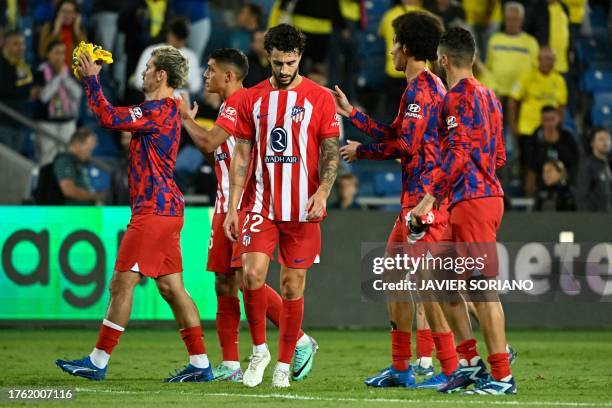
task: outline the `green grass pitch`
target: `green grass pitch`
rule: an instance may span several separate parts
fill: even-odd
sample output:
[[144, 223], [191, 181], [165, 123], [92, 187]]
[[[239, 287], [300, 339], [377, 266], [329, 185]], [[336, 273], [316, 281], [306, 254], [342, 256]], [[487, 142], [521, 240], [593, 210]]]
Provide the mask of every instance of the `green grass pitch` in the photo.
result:
[[[113, 355], [105, 382], [95, 382], [69, 376], [55, 367], [54, 360], [59, 357], [79, 358], [89, 353], [96, 339], [96, 331], [68, 329], [26, 330], [0, 329], [0, 387], [6, 395], [6, 388], [76, 388], [76, 399], [67, 406], [106, 407], [179, 406], [236, 406], [379, 407], [487, 407], [491, 406], [560, 407], [612, 407], [612, 331], [554, 331], [544, 330], [510, 331], [507, 336], [520, 355], [513, 369], [518, 385], [518, 395], [503, 397], [478, 397], [455, 395], [440, 395], [428, 390], [417, 391], [405, 389], [372, 389], [364, 386], [363, 379], [389, 364], [389, 335], [386, 331], [316, 330], [309, 332], [320, 344], [313, 371], [305, 381], [293, 384], [289, 390], [275, 390], [270, 386], [273, 363], [268, 367], [263, 385], [253, 389], [234, 383], [209, 383], [165, 384], [160, 381], [173, 369], [182, 367], [186, 361], [184, 347], [177, 332], [173, 330], [131, 328], [126, 331]], [[207, 323], [206, 330], [207, 351], [215, 365], [220, 360], [220, 351], [214, 329]], [[241, 357], [246, 359], [249, 350], [248, 331], [241, 329]], [[276, 350], [276, 331], [269, 330], [269, 343], [274, 357]], [[28, 401], [24, 406], [32, 407], [43, 404]], [[16, 406], [19, 403], [3, 401], [1, 405]]]

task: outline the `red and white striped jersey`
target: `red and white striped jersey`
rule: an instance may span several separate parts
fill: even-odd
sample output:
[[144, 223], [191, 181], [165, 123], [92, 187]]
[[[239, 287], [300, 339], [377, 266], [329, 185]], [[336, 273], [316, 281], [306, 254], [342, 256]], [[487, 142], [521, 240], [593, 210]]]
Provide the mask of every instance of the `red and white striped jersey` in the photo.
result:
[[223, 143], [216, 148], [214, 153], [215, 165], [215, 172], [218, 185], [215, 206], [215, 213], [225, 213], [228, 211], [229, 195], [229, 174], [231, 162], [231, 157], [234, 149], [235, 143], [234, 135], [237, 121], [237, 111], [239, 102], [246, 93], [244, 87], [228, 97], [220, 107], [218, 116], [215, 124], [221, 128], [230, 135]]
[[250, 140], [253, 144], [253, 159], [251, 175], [251, 196], [248, 204], [242, 207], [247, 211], [258, 213], [272, 220], [281, 221], [306, 221], [307, 201], [316, 191], [319, 186], [319, 147], [323, 138], [339, 137], [339, 120], [336, 114], [335, 102], [330, 92], [307, 78], [303, 77], [301, 83], [289, 91], [276, 89], [266, 80], [249, 89], [239, 102], [238, 119], [234, 135], [238, 138]]

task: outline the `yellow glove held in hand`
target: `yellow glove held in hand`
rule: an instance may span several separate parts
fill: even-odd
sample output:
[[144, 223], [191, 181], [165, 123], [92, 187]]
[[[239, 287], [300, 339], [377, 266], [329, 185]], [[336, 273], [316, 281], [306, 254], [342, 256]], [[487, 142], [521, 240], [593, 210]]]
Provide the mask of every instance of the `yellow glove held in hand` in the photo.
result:
[[103, 49], [99, 46], [81, 41], [77, 47], [73, 50], [72, 59], [72, 66], [73, 72], [75, 77], [80, 80], [81, 78], [77, 68], [79, 56], [83, 53], [87, 53], [94, 62], [111, 64], [113, 61], [112, 53]]

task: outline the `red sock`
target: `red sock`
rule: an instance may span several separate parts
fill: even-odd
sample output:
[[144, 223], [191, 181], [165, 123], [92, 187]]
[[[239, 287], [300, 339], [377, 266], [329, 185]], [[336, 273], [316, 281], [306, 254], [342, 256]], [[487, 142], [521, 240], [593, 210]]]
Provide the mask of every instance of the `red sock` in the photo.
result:
[[416, 334], [416, 350], [417, 358], [426, 357], [431, 357], [434, 347], [434, 341], [432, 335], [431, 329], [417, 329]]
[[397, 370], [404, 371], [408, 369], [410, 365], [411, 353], [411, 333], [397, 330], [391, 330], [392, 354], [392, 367]]
[[509, 354], [507, 353], [496, 353], [488, 356], [488, 361], [490, 365], [491, 369], [491, 375], [495, 380], [499, 381], [508, 376], [511, 375], [510, 367]]
[[206, 354], [203, 338], [203, 332], [201, 326], [195, 326], [188, 328], [182, 329], [179, 331], [182, 339], [186, 346], [189, 355], [197, 355]]
[[240, 302], [237, 297], [221, 296], [217, 296], [216, 328], [220, 345], [222, 349], [222, 355], [223, 361], [239, 361], [238, 341], [240, 314]]
[[[271, 287], [265, 284], [266, 290], [267, 299], [268, 305], [267, 303], [266, 317], [277, 327], [279, 327], [280, 318], [283, 302], [282, 297]], [[304, 333], [301, 328], [299, 329], [298, 340]]]
[[248, 322], [253, 345], [260, 345], [266, 343], [266, 318], [267, 300], [266, 287], [265, 285], [260, 288], [252, 290], [244, 288], [243, 293], [244, 307]]
[[467, 364], [470, 365], [472, 364], [472, 359], [478, 355], [477, 347], [477, 343], [476, 339], [470, 339], [464, 341], [457, 346], [456, 350], [458, 354], [460, 359], [464, 359], [467, 360]]
[[449, 376], [458, 368], [458, 357], [454, 343], [454, 337], [452, 332], [445, 333], [432, 333], [432, 335], [436, 349], [436, 357], [440, 362], [441, 370], [445, 375]]
[[98, 339], [95, 347], [100, 350], [104, 350], [107, 354], [111, 355], [114, 348], [118, 343], [119, 338], [123, 331], [108, 326], [103, 323], [100, 327]]
[[296, 343], [299, 337], [298, 336], [302, 322], [304, 313], [304, 298], [300, 297], [299, 299], [291, 300], [283, 299], [279, 330], [279, 346], [278, 361], [285, 363], [290, 364], [295, 350]]

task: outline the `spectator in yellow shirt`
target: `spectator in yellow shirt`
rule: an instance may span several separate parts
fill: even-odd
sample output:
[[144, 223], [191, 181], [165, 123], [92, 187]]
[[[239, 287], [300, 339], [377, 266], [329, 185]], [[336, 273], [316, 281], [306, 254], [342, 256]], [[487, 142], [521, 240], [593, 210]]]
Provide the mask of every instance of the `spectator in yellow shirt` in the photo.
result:
[[308, 39], [302, 58], [301, 72], [305, 74], [315, 74], [327, 82], [327, 64], [330, 45], [334, 28], [342, 30], [346, 29], [346, 23], [340, 9], [340, 0], [275, 0], [268, 21], [268, 28], [273, 27], [281, 23], [289, 23], [303, 32]]
[[553, 69], [555, 62], [555, 55], [551, 47], [541, 46], [539, 54], [539, 67], [525, 73], [514, 85], [508, 103], [508, 117], [513, 134], [518, 136], [518, 143], [522, 169], [524, 174], [527, 166], [526, 160], [530, 144], [530, 137], [541, 124], [541, 111], [544, 106], [552, 106], [558, 109], [561, 122], [564, 115], [564, 109], [567, 102], [567, 90], [564, 78]]
[[492, 34], [498, 31], [501, 21], [501, 0], [462, 0], [462, 4], [465, 11], [467, 23], [473, 28], [477, 42], [477, 47], [482, 58], [486, 58], [486, 46]]
[[[388, 10], [383, 16], [379, 25], [378, 34], [385, 42], [386, 53], [385, 54], [385, 89], [384, 94], [385, 106], [398, 106], [399, 103], [406, 86], [406, 82], [404, 73], [395, 70], [393, 59], [391, 52], [393, 45], [394, 32], [392, 22], [399, 16], [412, 11], [422, 10], [421, 4], [421, 0], [401, 0], [400, 4]], [[389, 113], [392, 115], [395, 113]]]
[[572, 36], [579, 34], [579, 30], [585, 15], [587, 0], [562, 0], [562, 3], [568, 7], [569, 11], [570, 30]]
[[557, 0], [536, 0], [529, 12], [530, 18], [526, 31], [533, 35], [541, 46], [547, 45], [554, 50], [556, 57], [555, 70], [563, 74], [567, 73], [569, 69], [568, 58], [568, 52], [570, 39], [569, 32], [569, 11], [566, 5]]
[[523, 26], [525, 11], [521, 3], [512, 1], [505, 4], [504, 9], [504, 31], [494, 34], [489, 41], [486, 60], [486, 66], [494, 77], [496, 85], [494, 89], [497, 95], [506, 106], [506, 98], [510, 96], [514, 83], [518, 81], [520, 77], [538, 66], [538, 55], [539, 47], [535, 38], [523, 31]]

